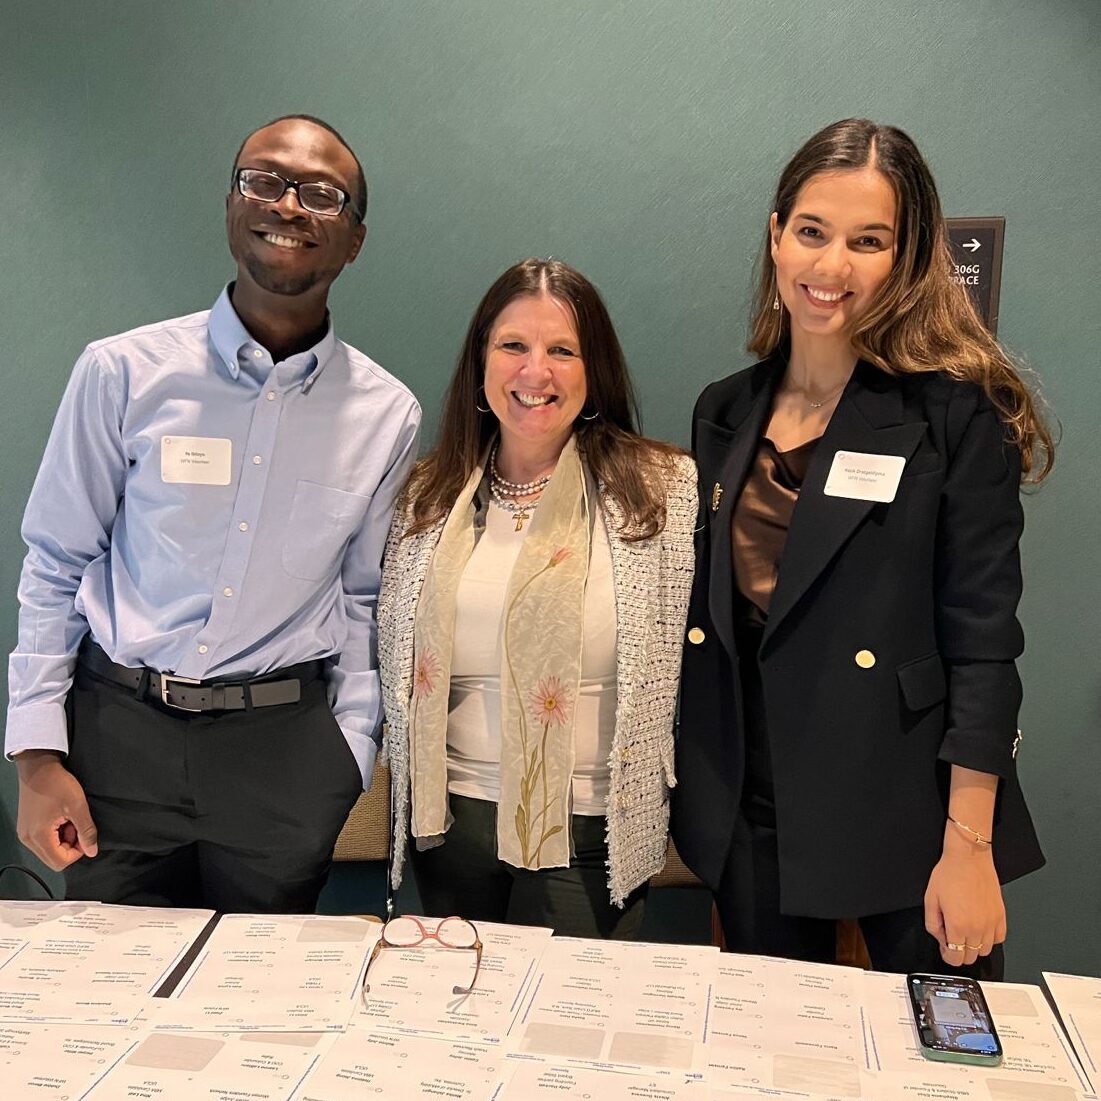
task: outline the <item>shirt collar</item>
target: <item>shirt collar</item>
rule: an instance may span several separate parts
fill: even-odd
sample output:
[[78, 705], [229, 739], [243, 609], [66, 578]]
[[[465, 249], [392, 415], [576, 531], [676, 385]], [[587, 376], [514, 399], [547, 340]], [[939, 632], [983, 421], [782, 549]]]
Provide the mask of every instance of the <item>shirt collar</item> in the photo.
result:
[[[233, 307], [230, 297], [233, 283], [224, 288], [211, 309], [208, 322], [208, 331], [213, 345], [231, 378], [237, 380], [241, 377], [240, 356], [261, 349], [270, 363], [270, 354], [248, 332]], [[310, 349], [289, 357], [278, 366], [278, 380], [286, 387], [301, 383], [304, 393], [309, 390], [335, 352], [336, 340], [331, 320], [327, 317], [326, 331], [320, 340]]]

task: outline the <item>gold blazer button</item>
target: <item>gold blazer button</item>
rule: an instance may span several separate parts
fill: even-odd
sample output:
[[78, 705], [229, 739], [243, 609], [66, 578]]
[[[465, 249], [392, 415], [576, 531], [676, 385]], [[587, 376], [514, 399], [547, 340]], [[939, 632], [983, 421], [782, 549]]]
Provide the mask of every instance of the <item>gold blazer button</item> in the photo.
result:
[[698, 627], [694, 627], [689, 630], [687, 635], [688, 641], [694, 645], [700, 645], [705, 641], [706, 635], [704, 631]]
[[856, 653], [854, 660], [857, 665], [863, 669], [871, 669], [876, 663], [876, 658], [873, 652], [866, 649], [862, 649]]

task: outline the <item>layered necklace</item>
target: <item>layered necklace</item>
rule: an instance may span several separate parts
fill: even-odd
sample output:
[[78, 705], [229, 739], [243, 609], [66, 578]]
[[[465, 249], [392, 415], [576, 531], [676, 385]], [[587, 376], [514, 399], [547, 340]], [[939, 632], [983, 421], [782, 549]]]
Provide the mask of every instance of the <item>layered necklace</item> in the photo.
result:
[[521, 498], [536, 496], [540, 495], [550, 481], [551, 474], [544, 475], [532, 481], [524, 483], [511, 482], [502, 476], [497, 467], [497, 454], [498, 448], [495, 444], [489, 460], [490, 482], [490, 493], [495, 504], [512, 515], [515, 520], [515, 531], [521, 531], [525, 522], [530, 519], [538, 504], [538, 500], [522, 503]]

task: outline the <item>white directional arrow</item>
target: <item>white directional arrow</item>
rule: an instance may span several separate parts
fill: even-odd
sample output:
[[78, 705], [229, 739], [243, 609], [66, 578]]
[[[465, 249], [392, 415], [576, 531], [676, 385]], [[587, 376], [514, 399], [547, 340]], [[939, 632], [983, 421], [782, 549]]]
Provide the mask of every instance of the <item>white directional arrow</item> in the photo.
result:
[[962, 247], [974, 253], [981, 247], [981, 243], [973, 237], [971, 241], [962, 243]]

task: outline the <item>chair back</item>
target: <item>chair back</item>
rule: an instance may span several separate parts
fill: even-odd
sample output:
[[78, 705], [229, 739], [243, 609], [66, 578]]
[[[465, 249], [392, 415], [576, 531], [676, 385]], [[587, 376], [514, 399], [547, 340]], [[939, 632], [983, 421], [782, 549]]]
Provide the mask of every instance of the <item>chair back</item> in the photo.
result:
[[662, 870], [651, 877], [650, 882], [651, 887], [704, 887], [703, 883], [690, 871], [679, 856], [671, 838], [668, 842], [666, 862]]
[[384, 861], [388, 859], [390, 843], [391, 785], [389, 769], [379, 763], [375, 768], [371, 789], [360, 796], [349, 815], [335, 845], [333, 857], [334, 861]]

